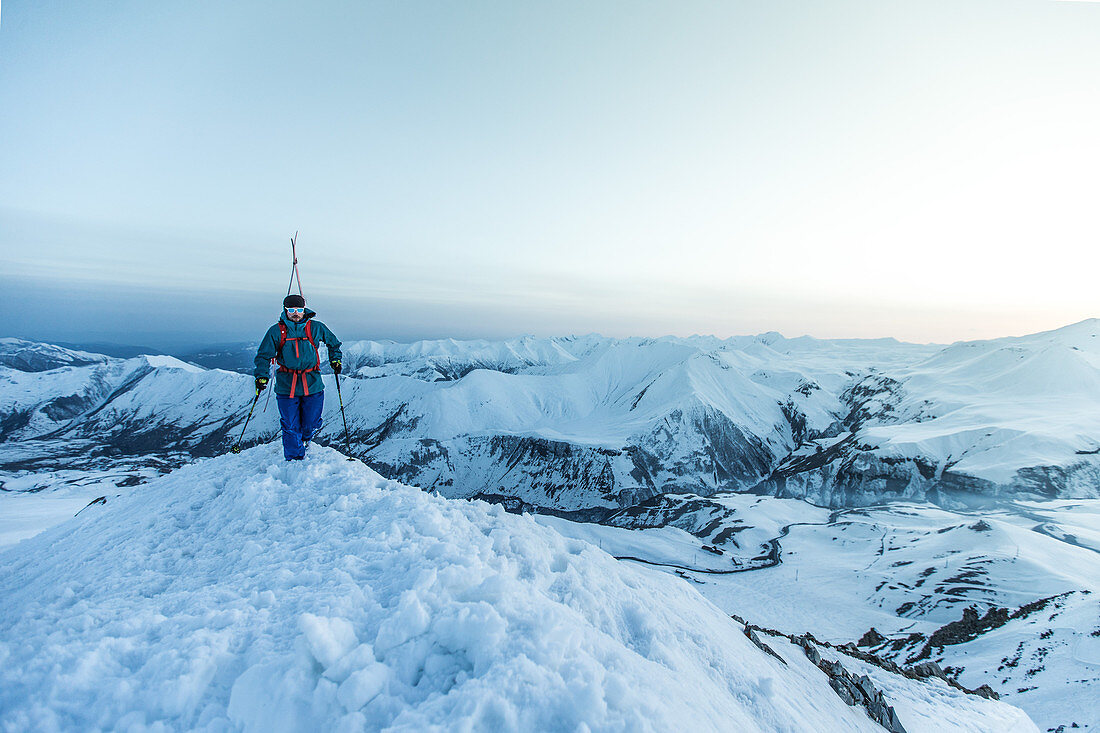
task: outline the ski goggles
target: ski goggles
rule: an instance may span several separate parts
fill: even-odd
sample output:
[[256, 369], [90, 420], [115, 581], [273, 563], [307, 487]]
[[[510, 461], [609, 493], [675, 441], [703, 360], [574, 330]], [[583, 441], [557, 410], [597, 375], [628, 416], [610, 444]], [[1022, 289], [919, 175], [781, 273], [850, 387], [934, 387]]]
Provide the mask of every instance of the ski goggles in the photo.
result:
[[303, 314], [306, 308], [286, 308], [286, 311], [290, 314], [298, 313], [299, 314]]

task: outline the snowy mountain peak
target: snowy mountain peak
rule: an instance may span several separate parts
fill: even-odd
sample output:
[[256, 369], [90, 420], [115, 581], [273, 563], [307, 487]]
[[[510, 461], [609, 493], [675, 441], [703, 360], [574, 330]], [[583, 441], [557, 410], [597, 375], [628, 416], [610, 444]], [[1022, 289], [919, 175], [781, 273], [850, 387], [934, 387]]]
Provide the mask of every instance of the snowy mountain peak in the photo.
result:
[[174, 357], [166, 355], [142, 355], [139, 359], [149, 366], [154, 368], [177, 369], [193, 373], [199, 373], [207, 371], [201, 367], [183, 361]]

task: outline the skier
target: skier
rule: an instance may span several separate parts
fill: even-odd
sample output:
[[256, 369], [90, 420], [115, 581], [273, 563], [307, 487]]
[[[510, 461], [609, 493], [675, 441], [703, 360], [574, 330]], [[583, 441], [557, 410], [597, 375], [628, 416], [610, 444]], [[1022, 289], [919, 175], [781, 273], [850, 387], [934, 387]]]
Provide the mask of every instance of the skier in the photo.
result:
[[287, 461], [304, 459], [306, 446], [320, 428], [324, 395], [320, 369], [319, 343], [323, 341], [327, 345], [329, 362], [335, 374], [341, 373], [341, 359], [340, 342], [326, 325], [313, 319], [315, 312], [305, 307], [305, 298], [301, 295], [288, 295], [283, 302], [284, 311], [276, 324], [270, 327], [261, 342], [256, 355], [254, 375], [257, 396], [267, 387], [270, 360], [274, 358], [278, 364], [275, 390], [281, 421], [284, 457]]

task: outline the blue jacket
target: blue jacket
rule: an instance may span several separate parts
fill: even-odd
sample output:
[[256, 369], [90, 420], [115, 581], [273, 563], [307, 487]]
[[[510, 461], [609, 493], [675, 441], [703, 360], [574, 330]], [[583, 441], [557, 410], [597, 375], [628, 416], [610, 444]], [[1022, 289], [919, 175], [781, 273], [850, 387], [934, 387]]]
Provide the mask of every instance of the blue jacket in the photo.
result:
[[[321, 321], [311, 320], [317, 313], [307, 308], [303, 319], [297, 323], [289, 319], [284, 309], [278, 323], [270, 327], [261, 341], [254, 362], [254, 376], [258, 378], [269, 376], [269, 361], [275, 357], [279, 366], [289, 370], [313, 370], [298, 374], [280, 368], [276, 374], [275, 391], [277, 395], [289, 396], [292, 392], [296, 396], [322, 392], [324, 387], [318, 366], [318, 352], [307, 337], [306, 324], [310, 324], [310, 331], [314, 343], [327, 345], [329, 362], [341, 360], [340, 342], [331, 331]], [[280, 356], [279, 347], [281, 339], [280, 323], [286, 327], [287, 338]]]

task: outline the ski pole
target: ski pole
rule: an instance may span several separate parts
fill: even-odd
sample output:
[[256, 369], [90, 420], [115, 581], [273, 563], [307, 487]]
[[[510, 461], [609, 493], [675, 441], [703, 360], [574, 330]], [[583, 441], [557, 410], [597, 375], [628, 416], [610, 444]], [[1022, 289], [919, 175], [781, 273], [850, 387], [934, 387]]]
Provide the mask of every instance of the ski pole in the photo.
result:
[[335, 374], [336, 383], [338, 395], [341, 414], [345, 431], [345, 437], [346, 449], [349, 455], [348, 460], [355, 460], [351, 455], [350, 457], [351, 449], [348, 430], [340, 386], [339, 374]]
[[[276, 362], [275, 359], [272, 359], [269, 368], [269, 381], [273, 382], [274, 380], [275, 374], [273, 370]], [[266, 415], [266, 410], [269, 403], [270, 399], [271, 392], [269, 392], [265, 398], [265, 404], [262, 412]]]
[[245, 422], [240, 438], [236, 444], [231, 448], [231, 452], [238, 455], [241, 451], [241, 441], [242, 441], [249, 422], [259, 398], [261, 392], [257, 391], [252, 403], [250, 410]]

